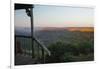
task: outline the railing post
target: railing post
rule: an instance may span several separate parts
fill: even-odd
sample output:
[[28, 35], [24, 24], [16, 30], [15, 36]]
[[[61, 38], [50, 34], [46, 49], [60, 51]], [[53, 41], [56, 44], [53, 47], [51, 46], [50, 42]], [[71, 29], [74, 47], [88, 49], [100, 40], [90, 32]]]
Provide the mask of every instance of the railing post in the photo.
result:
[[26, 53], [26, 48], [25, 39], [23, 40], [24, 50], [24, 54], [26, 57], [27, 51]]
[[15, 37], [15, 42], [14, 40], [15, 44], [15, 49], [14, 47], [15, 54], [14, 52], [15, 56], [14, 54], [15, 57], [17, 52], [16, 49], [16, 35]]
[[40, 50], [39, 44], [37, 44], [37, 59], [39, 63], [40, 58], [40, 54], [39, 50]]
[[43, 63], [45, 63], [45, 58], [44, 49], [42, 47], [42, 55]]

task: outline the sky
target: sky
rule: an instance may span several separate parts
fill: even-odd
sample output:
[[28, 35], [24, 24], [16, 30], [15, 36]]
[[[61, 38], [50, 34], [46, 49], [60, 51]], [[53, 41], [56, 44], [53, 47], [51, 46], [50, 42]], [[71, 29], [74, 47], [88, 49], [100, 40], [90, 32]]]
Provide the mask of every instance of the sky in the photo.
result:
[[[34, 5], [33, 11], [34, 21], [34, 26], [37, 27], [93, 27], [94, 19], [93, 20], [94, 16], [94, 12], [93, 8], [78, 7], [64, 6], [58, 6], [42, 5]], [[26, 15], [25, 10], [18, 10], [16, 11], [15, 12], [15, 27], [30, 27], [30, 18]]]

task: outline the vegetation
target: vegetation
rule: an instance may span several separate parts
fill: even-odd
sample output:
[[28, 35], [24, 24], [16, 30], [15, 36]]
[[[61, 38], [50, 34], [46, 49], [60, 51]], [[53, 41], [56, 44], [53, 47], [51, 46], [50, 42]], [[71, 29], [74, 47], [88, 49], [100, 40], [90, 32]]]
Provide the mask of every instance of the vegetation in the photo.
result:
[[90, 44], [89, 41], [87, 41], [79, 43], [73, 44], [75, 43], [68, 43], [70, 44], [66, 43], [62, 42], [63, 41], [59, 41], [55, 43], [54, 43], [49, 46], [48, 47], [51, 52], [52, 55], [50, 56], [46, 56], [47, 58], [46, 59], [46, 63], [50, 63], [54, 62], [52, 63], [63, 62], [68, 62], [83, 61], [89, 61], [94, 60], [94, 56], [93, 58], [94, 55], [93, 54], [94, 50], [93, 45]]

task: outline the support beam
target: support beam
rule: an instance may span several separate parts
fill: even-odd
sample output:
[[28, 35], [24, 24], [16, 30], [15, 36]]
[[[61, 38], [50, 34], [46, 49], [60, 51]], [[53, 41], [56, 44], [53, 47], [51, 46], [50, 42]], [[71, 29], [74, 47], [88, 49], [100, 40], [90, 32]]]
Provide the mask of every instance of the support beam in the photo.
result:
[[34, 37], [33, 30], [34, 32], [33, 28], [34, 30], [33, 25], [33, 8], [30, 8], [30, 10], [31, 18], [30, 16], [31, 22], [31, 31], [32, 43], [32, 58], [36, 57], [34, 55], [34, 40], [33, 39]]

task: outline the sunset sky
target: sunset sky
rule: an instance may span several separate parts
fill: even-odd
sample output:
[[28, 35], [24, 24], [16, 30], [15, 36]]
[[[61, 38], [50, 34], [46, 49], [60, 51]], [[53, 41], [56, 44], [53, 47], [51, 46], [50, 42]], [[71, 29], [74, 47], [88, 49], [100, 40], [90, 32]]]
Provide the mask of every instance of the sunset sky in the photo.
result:
[[[86, 8], [82, 7], [84, 8], [78, 7], [74, 7], [68, 6], [70, 7], [66, 6], [57, 6], [41, 5], [34, 5], [33, 11], [34, 21], [34, 26], [37, 27], [93, 27], [94, 19], [93, 20], [94, 16], [94, 12], [93, 8]], [[30, 27], [30, 18], [26, 15], [25, 10], [18, 10], [16, 11], [15, 12], [15, 27]]]

